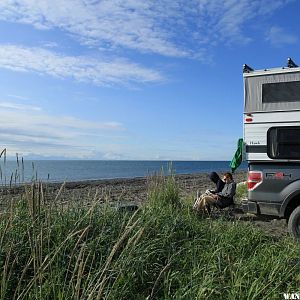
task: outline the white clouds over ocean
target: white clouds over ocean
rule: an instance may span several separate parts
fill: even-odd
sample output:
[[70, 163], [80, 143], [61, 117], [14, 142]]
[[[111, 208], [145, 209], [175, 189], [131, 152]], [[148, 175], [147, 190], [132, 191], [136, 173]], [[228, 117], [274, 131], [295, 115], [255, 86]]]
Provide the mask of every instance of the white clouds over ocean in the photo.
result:
[[127, 84], [133, 82], [153, 82], [162, 80], [162, 75], [158, 72], [150, 69], [144, 68], [135, 63], [131, 63], [125, 60], [117, 59], [112, 60], [80, 56], [70, 56], [59, 54], [55, 52], [39, 48], [32, 48], [13, 45], [0, 45], [0, 67], [19, 72], [32, 72], [49, 75], [61, 78], [72, 78], [78, 81], [91, 83], [97, 85]]
[[40, 30], [60, 29], [70, 34], [80, 42], [84, 44], [105, 49], [115, 49], [119, 47], [130, 49], [143, 53], [155, 53], [160, 55], [178, 57], [199, 56], [199, 47], [203, 50], [209, 45], [221, 42], [231, 43], [236, 42], [243, 43], [250, 40], [245, 28], [249, 22], [257, 17], [270, 14], [290, 1], [286, 0], [264, 0], [260, 1], [242, 0], [193, 0], [189, 1], [175, 0], [140, 1], [136, 0], [101, 0], [97, 1], [83, 0], [41, 0], [37, 1], [31, 0], [1, 0], [0, 5], [0, 20], [25, 24], [29, 24]]
[[[119, 136], [125, 129], [123, 124], [114, 121], [98, 122], [82, 119], [64, 115], [56, 116], [43, 111], [38, 107], [28, 105], [24, 105], [13, 102], [0, 102], [0, 110], [1, 128], [0, 137], [2, 147], [7, 147], [9, 156], [13, 156], [15, 152], [25, 155], [33, 154], [43, 156], [53, 156], [85, 158], [94, 157], [96, 145], [113, 137]], [[115, 148], [107, 142], [101, 146], [109, 153]], [[90, 139], [92, 136], [92, 143]]]

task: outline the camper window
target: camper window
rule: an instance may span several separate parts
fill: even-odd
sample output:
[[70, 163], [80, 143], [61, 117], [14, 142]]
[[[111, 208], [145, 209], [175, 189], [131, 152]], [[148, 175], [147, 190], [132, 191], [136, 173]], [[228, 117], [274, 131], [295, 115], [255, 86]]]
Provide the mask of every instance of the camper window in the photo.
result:
[[265, 103], [291, 102], [300, 102], [300, 81], [291, 81], [289, 82], [284, 82], [272, 83], [262, 84], [262, 102]]
[[267, 152], [269, 157], [273, 159], [300, 159], [300, 126], [287, 126], [285, 127], [273, 127], [268, 130], [267, 137]]

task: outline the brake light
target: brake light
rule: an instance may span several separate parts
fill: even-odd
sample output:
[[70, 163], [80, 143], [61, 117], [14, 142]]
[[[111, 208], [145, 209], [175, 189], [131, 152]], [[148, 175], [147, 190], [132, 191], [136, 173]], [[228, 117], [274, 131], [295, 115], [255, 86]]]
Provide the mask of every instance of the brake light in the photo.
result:
[[263, 177], [262, 176], [262, 172], [258, 171], [249, 171], [248, 174], [247, 186], [248, 190], [252, 190], [256, 188], [262, 181]]

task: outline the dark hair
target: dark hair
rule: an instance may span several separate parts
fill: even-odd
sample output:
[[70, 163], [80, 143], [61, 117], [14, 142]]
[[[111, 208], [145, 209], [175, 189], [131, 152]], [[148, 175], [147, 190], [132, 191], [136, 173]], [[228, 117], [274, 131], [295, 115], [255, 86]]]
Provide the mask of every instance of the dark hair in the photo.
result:
[[230, 178], [232, 181], [233, 177], [232, 174], [230, 172], [226, 172], [225, 174], [224, 172], [224, 175], [226, 178]]
[[211, 172], [209, 176], [212, 182], [214, 182], [216, 185], [217, 183], [220, 179], [219, 175], [215, 172]]

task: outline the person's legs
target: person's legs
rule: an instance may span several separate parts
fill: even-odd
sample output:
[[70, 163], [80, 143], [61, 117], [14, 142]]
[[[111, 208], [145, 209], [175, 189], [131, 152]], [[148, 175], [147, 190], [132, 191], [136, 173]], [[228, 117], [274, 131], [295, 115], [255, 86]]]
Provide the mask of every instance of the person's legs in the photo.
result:
[[211, 211], [211, 206], [214, 206], [216, 204], [217, 200], [218, 199], [216, 199], [211, 196], [207, 195], [208, 196], [204, 196], [203, 199], [203, 208], [205, 208], [209, 214]]
[[198, 212], [202, 210], [204, 210], [204, 198], [206, 195], [204, 194], [202, 195], [198, 198], [196, 200], [193, 206], [193, 209]]

